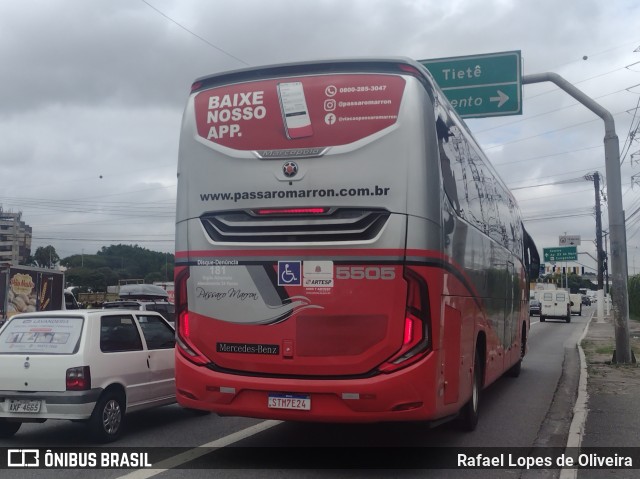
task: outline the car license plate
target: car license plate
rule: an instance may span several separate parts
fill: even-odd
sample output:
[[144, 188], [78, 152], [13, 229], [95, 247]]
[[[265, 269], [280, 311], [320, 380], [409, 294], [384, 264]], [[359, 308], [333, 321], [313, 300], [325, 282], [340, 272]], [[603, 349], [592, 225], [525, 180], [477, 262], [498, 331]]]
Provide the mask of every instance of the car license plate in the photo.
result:
[[282, 394], [270, 393], [268, 399], [268, 407], [278, 409], [301, 410], [310, 410], [311, 404], [311, 399], [309, 395], [289, 394]]
[[9, 400], [9, 412], [16, 413], [39, 413], [41, 405], [41, 400]]

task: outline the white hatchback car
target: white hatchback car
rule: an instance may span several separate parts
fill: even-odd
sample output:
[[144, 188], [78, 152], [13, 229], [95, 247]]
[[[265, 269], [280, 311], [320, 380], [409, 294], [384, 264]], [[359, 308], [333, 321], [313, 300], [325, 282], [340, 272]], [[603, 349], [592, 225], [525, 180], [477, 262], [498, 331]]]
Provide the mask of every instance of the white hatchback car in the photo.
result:
[[12, 437], [24, 422], [43, 422], [48, 419], [64, 419], [87, 422], [91, 433], [98, 442], [111, 442], [121, 435], [125, 413], [136, 411], [175, 402], [174, 356], [175, 330], [159, 313], [149, 311], [117, 310], [65, 310], [21, 314], [13, 316], [0, 331], [0, 363], [2, 367], [0, 386], [0, 438]]

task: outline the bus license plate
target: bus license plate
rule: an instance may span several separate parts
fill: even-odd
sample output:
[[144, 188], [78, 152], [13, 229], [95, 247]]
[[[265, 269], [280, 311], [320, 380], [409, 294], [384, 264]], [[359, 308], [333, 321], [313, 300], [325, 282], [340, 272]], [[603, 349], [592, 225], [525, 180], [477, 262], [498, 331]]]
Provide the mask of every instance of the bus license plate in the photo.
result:
[[283, 394], [275, 394], [271, 393], [268, 398], [268, 407], [278, 409], [301, 410], [310, 410], [311, 400], [309, 395]]
[[41, 400], [9, 400], [9, 412], [18, 413], [39, 413], [41, 405]]

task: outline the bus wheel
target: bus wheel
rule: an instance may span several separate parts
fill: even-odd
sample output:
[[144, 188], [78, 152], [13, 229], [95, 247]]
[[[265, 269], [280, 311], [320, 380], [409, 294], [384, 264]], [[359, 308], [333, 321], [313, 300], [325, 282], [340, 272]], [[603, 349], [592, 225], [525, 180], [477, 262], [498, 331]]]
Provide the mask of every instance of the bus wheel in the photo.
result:
[[507, 372], [508, 376], [516, 378], [521, 374], [522, 361], [525, 355], [526, 349], [526, 334], [523, 326], [522, 336], [521, 337], [520, 357], [517, 363], [512, 366]]
[[546, 321], [546, 317], [542, 315], [540, 317], [540, 322], [544, 322]]
[[471, 397], [467, 403], [463, 407], [460, 412], [460, 424], [463, 430], [468, 431], [474, 431], [477, 425], [479, 416], [479, 405], [482, 386], [482, 379], [483, 375], [482, 368], [482, 359], [478, 350], [476, 351], [473, 370], [472, 385], [472, 392]]

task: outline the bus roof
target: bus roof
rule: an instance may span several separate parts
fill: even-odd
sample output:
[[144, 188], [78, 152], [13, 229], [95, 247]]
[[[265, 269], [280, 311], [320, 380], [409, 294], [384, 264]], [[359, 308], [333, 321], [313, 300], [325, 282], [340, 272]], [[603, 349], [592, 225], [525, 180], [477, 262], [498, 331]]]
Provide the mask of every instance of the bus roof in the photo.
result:
[[[278, 77], [284, 75], [306, 75], [322, 73], [338, 73], [353, 72], [364, 73], [368, 72], [383, 73], [420, 73], [420, 78], [428, 78], [430, 84], [434, 87], [435, 81], [426, 68], [418, 62], [406, 57], [390, 57], [386, 58], [352, 58], [309, 61], [251, 67], [236, 70], [221, 72], [197, 78], [192, 85], [192, 93], [218, 85]], [[407, 67], [413, 67], [413, 72]]]

